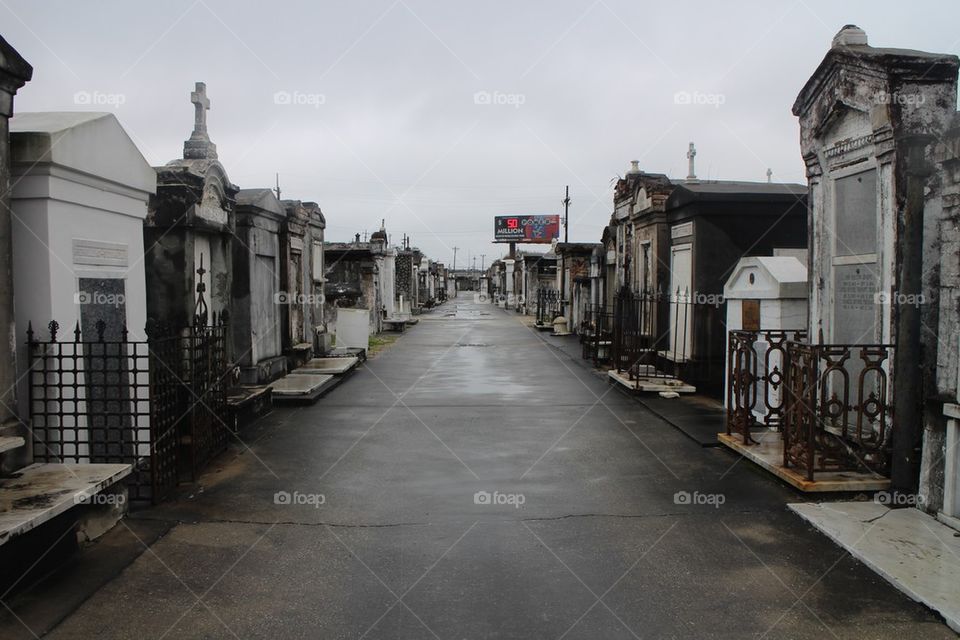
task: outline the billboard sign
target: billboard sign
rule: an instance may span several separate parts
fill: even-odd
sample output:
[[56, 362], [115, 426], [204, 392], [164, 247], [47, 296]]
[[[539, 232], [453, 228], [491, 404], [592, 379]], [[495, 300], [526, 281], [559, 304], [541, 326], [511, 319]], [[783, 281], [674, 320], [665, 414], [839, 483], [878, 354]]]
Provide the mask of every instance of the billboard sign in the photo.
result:
[[560, 215], [515, 215], [511, 216], [495, 216], [495, 242], [540, 243], [550, 244], [553, 239], [559, 237]]

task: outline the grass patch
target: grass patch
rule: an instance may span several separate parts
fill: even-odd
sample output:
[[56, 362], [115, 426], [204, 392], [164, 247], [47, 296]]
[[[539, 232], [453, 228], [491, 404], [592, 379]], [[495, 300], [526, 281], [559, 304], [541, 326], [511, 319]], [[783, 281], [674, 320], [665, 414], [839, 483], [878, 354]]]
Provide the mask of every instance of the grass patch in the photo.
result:
[[379, 334], [370, 337], [368, 341], [368, 348], [367, 353], [368, 357], [373, 356], [383, 351], [393, 344], [398, 339], [399, 335], [389, 334]]

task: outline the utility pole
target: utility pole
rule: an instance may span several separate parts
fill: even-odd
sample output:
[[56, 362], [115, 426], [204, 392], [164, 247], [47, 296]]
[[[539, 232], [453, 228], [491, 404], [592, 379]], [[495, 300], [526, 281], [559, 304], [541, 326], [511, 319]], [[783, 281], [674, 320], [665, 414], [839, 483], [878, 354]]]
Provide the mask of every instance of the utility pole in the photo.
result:
[[454, 246], [456, 247], [453, 247], [453, 271], [457, 270], [456, 269], [456, 260], [457, 252], [459, 248], [459, 247]]
[[485, 259], [485, 254], [480, 254], [481, 256], [481, 271], [485, 270], [484, 269]]
[[281, 192], [279, 184], [279, 173], [275, 173], [276, 182], [275, 193], [278, 200], [282, 199], [281, 198]]
[[[561, 252], [561, 259], [560, 286], [560, 315], [566, 317], [565, 313], [566, 281], [565, 252]], [[564, 206], [564, 215], [563, 219], [564, 233], [564, 243], [568, 243], [568, 226], [569, 206], [571, 201], [569, 195], [569, 184], [565, 189], [565, 197], [562, 203]]]

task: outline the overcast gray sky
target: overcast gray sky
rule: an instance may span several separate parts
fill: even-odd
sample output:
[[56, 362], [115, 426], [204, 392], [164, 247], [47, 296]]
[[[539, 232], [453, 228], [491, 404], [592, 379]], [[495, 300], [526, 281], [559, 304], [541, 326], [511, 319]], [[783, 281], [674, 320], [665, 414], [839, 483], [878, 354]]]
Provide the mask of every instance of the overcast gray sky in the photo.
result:
[[[853, 22], [867, 31], [871, 44], [952, 53], [960, 52], [960, 3], [953, 1], [644, 2], [619, 0], [462, 2], [411, 0], [379, 0], [368, 2], [169, 0], [162, 2], [0, 0], [3, 35], [35, 68], [34, 79], [17, 95], [17, 111], [113, 110], [150, 163], [157, 166], [180, 156], [194, 119], [189, 97], [194, 81], [206, 81], [210, 98], [209, 131], [232, 181], [242, 188], [270, 186], [279, 171], [283, 196], [319, 202], [327, 216], [329, 240], [342, 240], [378, 228], [383, 217], [395, 243], [405, 232], [432, 257], [450, 264], [457, 245], [459, 267], [483, 253], [486, 264], [505, 247], [491, 244], [494, 215], [518, 213], [560, 213], [564, 184], [571, 188], [570, 240], [598, 241], [611, 212], [612, 182], [636, 158], [644, 170], [685, 177], [687, 142], [697, 144], [697, 173], [701, 178], [763, 180], [768, 166], [778, 181], [805, 182], [791, 103], [842, 25]], [[691, 95], [690, 104], [676, 104], [678, 91]]]

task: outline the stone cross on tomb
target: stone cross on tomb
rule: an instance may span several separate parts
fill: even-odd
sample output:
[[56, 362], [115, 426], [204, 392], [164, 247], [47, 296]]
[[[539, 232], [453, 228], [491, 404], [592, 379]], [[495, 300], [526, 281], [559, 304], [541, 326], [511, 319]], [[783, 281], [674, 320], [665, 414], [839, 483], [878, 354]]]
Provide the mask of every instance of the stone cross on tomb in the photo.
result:
[[195, 124], [194, 133], [206, 132], [206, 111], [210, 109], [210, 101], [206, 94], [206, 87], [204, 82], [197, 82], [195, 86], [195, 91], [191, 92], [191, 101], [195, 107]]
[[688, 159], [688, 173], [687, 180], [696, 180], [695, 170], [694, 165], [694, 160], [697, 152], [696, 151], [694, 143], [690, 141], [688, 151], [686, 155]]
[[206, 113], [210, 108], [210, 101], [206, 93], [206, 86], [204, 82], [196, 82], [195, 89], [189, 96], [195, 108], [195, 119], [194, 128], [189, 140], [184, 142], [184, 159], [217, 159], [216, 147], [210, 140], [207, 132]]

